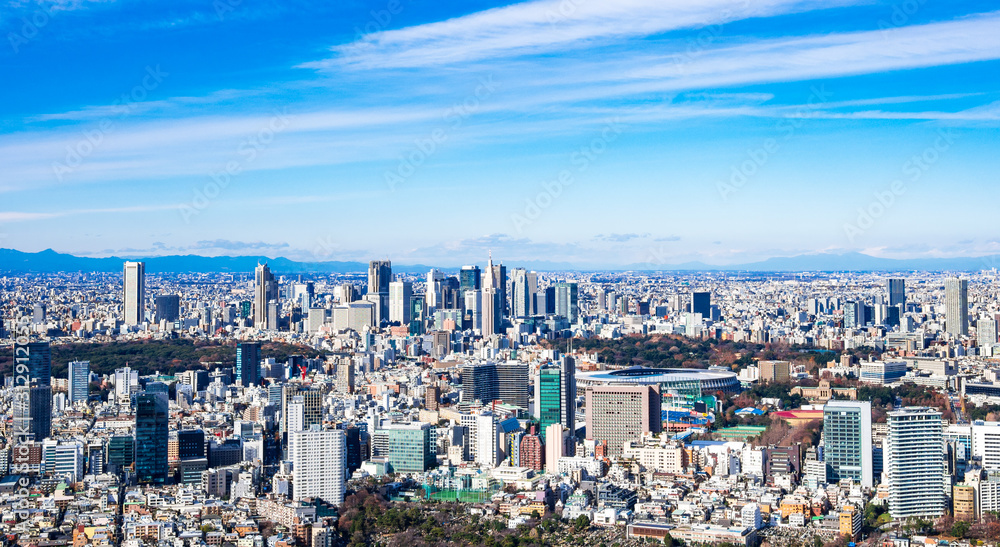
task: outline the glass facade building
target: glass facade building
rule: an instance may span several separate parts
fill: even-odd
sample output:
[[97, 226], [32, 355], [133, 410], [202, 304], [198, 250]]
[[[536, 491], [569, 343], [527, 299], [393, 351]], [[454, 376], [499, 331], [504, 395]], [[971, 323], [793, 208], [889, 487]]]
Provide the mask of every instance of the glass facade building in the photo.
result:
[[135, 470], [138, 482], [142, 484], [165, 484], [168, 476], [168, 421], [169, 417], [167, 396], [161, 394], [144, 392], [136, 396], [135, 431]]
[[843, 479], [849, 478], [865, 487], [873, 487], [872, 431], [871, 422], [871, 403], [866, 401], [846, 401], [832, 400], [824, 407], [823, 430], [825, 464], [828, 483], [837, 483]]

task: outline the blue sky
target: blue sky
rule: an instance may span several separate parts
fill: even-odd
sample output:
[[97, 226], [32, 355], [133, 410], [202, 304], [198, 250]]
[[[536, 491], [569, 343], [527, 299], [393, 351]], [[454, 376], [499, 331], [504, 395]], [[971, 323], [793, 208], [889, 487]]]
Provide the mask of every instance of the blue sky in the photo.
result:
[[483, 260], [488, 250], [506, 262], [546, 260], [591, 265], [709, 263], [729, 264], [805, 253], [859, 251], [886, 257], [968, 256], [1000, 252], [1000, 231], [989, 208], [1000, 170], [1000, 12], [995, 2], [800, 0], [542, 0], [507, 4], [482, 1], [120, 0], [0, 0], [0, 77], [0, 246], [34, 252], [47, 248], [81, 255], [262, 254], [306, 260], [364, 260], [387, 256], [398, 262], [452, 265]]

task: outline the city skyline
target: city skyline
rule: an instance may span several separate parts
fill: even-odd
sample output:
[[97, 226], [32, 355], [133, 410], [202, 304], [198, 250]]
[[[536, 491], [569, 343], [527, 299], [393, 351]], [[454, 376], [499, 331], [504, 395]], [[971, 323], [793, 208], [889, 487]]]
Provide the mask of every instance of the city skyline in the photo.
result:
[[[32, 252], [49, 248], [82, 256], [245, 255], [282, 256], [301, 261], [363, 261], [382, 256], [402, 264], [456, 265], [478, 260], [491, 249], [510, 263], [543, 257], [554, 262], [622, 266], [639, 263], [728, 265], [817, 252], [860, 252], [887, 258], [978, 256], [1000, 252], [1000, 236], [985, 215], [964, 216], [961, 223], [913, 221], [958, 214], [958, 204], [942, 211], [941, 191], [963, 197], [989, 193], [997, 165], [992, 145], [997, 135], [998, 13], [990, 2], [932, 3], [707, 0], [681, 3], [552, 1], [446, 3], [382, 2], [266, 4], [225, 1], [150, 6], [124, 2], [49, 2], [9, 5], [0, 57], [18, 84], [4, 90], [6, 110], [0, 118], [0, 247]], [[444, 214], [447, 222], [423, 222], [417, 231], [402, 224], [418, 214]]]

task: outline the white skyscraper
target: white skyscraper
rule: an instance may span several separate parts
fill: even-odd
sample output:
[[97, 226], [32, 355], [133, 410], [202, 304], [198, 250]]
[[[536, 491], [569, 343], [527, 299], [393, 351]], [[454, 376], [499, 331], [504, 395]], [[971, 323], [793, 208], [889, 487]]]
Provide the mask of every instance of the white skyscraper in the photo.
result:
[[983, 469], [1000, 469], [1000, 422], [993, 422], [977, 421], [972, 424], [971, 431], [972, 457], [977, 458], [981, 458], [981, 464]]
[[833, 400], [828, 402], [824, 408], [824, 417], [823, 434], [827, 481], [835, 483], [847, 477], [867, 488], [873, 487], [873, 464], [871, 410], [871, 403], [867, 401], [847, 401]]
[[410, 307], [413, 291], [411, 282], [405, 281], [398, 281], [389, 283], [389, 322], [397, 322], [404, 326], [409, 324], [411, 320], [411, 312]]
[[125, 325], [130, 326], [138, 325], [144, 321], [145, 287], [145, 262], [130, 262], [126, 261], [124, 265], [124, 279], [123, 283], [124, 291], [124, 321]]
[[950, 278], [945, 281], [946, 301], [946, 332], [955, 336], [967, 336], [969, 323], [968, 288], [968, 280], [956, 278]]
[[425, 292], [426, 298], [426, 306], [430, 308], [440, 309], [444, 305], [441, 284], [441, 282], [447, 278], [444, 273], [436, 269], [431, 269], [428, 273]]
[[289, 446], [293, 467], [293, 501], [301, 501], [307, 498], [317, 498], [334, 505], [342, 504], [345, 496], [346, 436], [342, 430], [323, 430], [317, 425], [313, 425], [308, 431], [289, 432]]
[[255, 279], [253, 309], [253, 324], [255, 328], [267, 330], [268, 329], [276, 329], [278, 325], [270, 325], [268, 319], [268, 303], [277, 299], [277, 283], [272, 273], [266, 264], [258, 264], [255, 270]]
[[896, 520], [911, 517], [933, 517], [945, 514], [947, 494], [950, 484], [946, 469], [945, 445], [943, 435], [942, 413], [935, 409], [924, 407], [907, 407], [900, 410], [888, 413], [889, 433], [886, 440], [884, 455], [889, 484], [889, 512]]
[[496, 276], [491, 253], [488, 263], [488, 265], [483, 274], [482, 283], [482, 326], [481, 331], [484, 337], [498, 332], [498, 328], [500, 321], [500, 312], [498, 299], [499, 291], [499, 281]]
[[138, 371], [134, 370], [129, 367], [124, 367], [115, 370], [115, 398], [118, 404], [128, 404], [130, 401], [131, 394], [138, 392], [139, 388]]

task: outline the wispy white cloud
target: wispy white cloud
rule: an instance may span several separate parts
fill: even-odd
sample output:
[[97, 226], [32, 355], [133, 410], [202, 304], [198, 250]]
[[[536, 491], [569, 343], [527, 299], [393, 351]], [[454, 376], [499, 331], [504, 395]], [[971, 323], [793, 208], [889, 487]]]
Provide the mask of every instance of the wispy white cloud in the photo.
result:
[[332, 48], [336, 55], [333, 59], [305, 65], [315, 68], [349, 67], [354, 68], [390, 68], [435, 66], [551, 52], [592, 46], [626, 38], [649, 36], [674, 30], [716, 25], [752, 17], [763, 17], [855, 3], [847, 0], [824, 1], [798, 0], [621, 0], [604, 2], [591, 0], [535, 0], [480, 12], [444, 21], [400, 29], [373, 33], [355, 42]]

